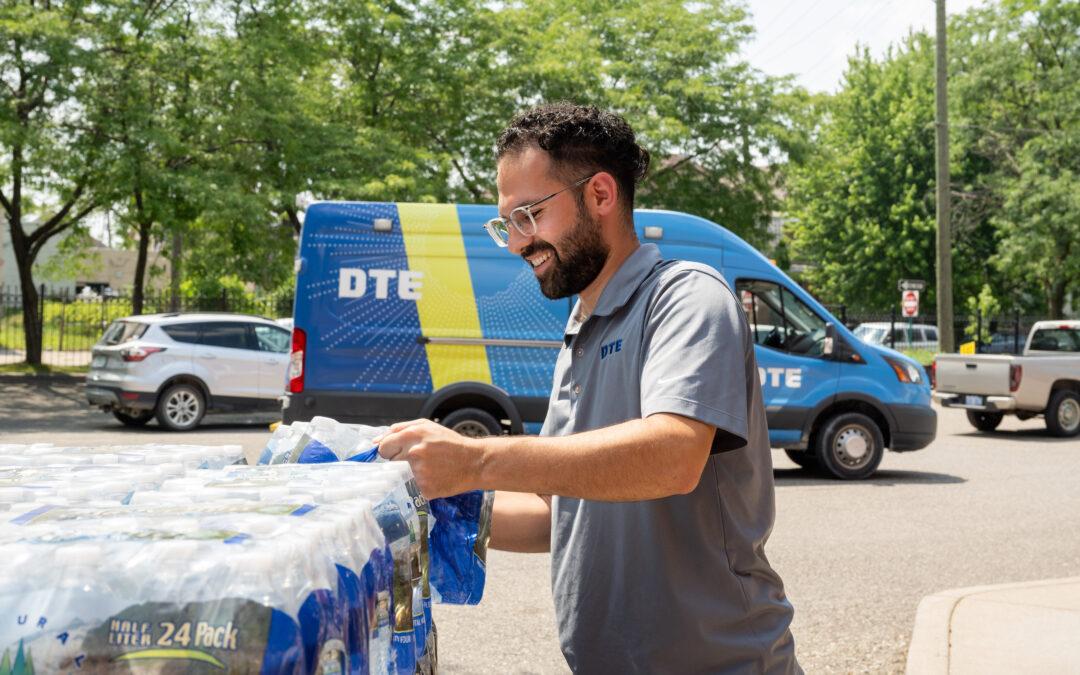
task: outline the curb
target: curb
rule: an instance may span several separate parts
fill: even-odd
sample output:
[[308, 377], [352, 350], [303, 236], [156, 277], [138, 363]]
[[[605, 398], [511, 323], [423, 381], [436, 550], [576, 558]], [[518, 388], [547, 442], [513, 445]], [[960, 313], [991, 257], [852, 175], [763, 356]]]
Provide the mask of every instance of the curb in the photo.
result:
[[941, 674], [1043, 672], [1080, 672], [1080, 586], [1080, 577], [1022, 583], [952, 589], [923, 598], [918, 607], [905, 670], [910, 675]]

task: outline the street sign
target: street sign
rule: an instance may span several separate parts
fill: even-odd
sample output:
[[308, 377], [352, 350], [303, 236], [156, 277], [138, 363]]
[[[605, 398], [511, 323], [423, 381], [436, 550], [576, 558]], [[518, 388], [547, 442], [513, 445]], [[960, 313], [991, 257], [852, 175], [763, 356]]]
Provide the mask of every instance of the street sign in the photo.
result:
[[926, 282], [920, 279], [901, 279], [898, 283], [898, 290], [903, 291], [921, 291], [925, 290]]
[[906, 318], [915, 317], [918, 315], [919, 303], [919, 291], [915, 290], [907, 290], [902, 292], [901, 297], [902, 316]]

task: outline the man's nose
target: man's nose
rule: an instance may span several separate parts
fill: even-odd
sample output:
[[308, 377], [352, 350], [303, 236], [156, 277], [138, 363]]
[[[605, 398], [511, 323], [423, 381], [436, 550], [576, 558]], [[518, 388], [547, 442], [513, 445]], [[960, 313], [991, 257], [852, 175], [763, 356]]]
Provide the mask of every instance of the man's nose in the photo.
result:
[[508, 243], [507, 241], [508, 250], [515, 255], [521, 255], [522, 251], [533, 241], [534, 236], [527, 236], [522, 234], [517, 227], [510, 225], [508, 229]]

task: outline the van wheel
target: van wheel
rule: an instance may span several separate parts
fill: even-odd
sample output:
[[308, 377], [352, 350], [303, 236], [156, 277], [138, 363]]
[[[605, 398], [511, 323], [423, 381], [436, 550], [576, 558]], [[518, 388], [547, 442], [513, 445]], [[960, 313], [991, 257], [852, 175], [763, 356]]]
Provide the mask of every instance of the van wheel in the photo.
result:
[[987, 432], [994, 431], [1000, 424], [1004, 417], [1003, 413], [987, 412], [968, 410], [966, 414], [969, 423], [978, 430]]
[[445, 416], [440, 420], [441, 424], [464, 436], [471, 437], [479, 437], [502, 435], [502, 426], [496, 418], [484, 410], [476, 408], [463, 408], [454, 411]]
[[805, 450], [791, 450], [785, 449], [784, 452], [790, 460], [802, 468], [809, 469], [814, 469], [819, 468], [820, 464], [816, 456], [813, 451], [809, 449]]
[[154, 410], [141, 411], [133, 415], [113, 409], [112, 413], [114, 417], [126, 426], [135, 427], [141, 427], [146, 425], [154, 416]]
[[1066, 437], [1077, 435], [1080, 431], [1080, 395], [1071, 390], [1058, 390], [1051, 396], [1045, 417], [1048, 430], [1055, 436]]
[[817, 456], [823, 468], [833, 477], [846, 480], [863, 479], [874, 473], [883, 458], [884, 450], [883, 436], [877, 424], [869, 417], [860, 413], [849, 412], [839, 414], [829, 419], [818, 436]]
[[206, 411], [205, 399], [201, 391], [195, 386], [188, 384], [175, 384], [166, 389], [159, 399], [156, 412], [156, 418], [163, 427], [175, 431], [187, 431], [195, 428], [200, 422]]

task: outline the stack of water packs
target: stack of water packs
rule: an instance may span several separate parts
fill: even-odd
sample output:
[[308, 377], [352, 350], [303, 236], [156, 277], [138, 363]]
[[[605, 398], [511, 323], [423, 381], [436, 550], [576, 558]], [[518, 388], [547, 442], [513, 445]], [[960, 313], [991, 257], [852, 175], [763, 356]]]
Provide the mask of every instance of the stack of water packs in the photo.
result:
[[[49, 672], [342, 673], [408, 674], [436, 672], [436, 652], [426, 575], [426, 505], [405, 462], [248, 465], [239, 446], [142, 445], [92, 448], [0, 445], [0, 675]], [[458, 549], [477, 542], [457, 542]]]

